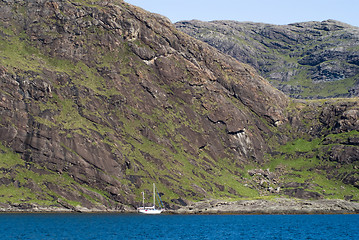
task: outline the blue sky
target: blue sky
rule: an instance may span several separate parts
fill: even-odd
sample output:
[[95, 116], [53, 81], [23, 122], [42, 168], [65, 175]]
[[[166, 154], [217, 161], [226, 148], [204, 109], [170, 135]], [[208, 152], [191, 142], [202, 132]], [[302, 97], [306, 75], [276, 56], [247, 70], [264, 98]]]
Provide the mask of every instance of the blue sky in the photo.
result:
[[140, 7], [151, 12], [158, 13], [167, 17], [173, 22], [181, 20], [189, 20], [196, 19], [205, 21], [216, 20], [227, 20], [248, 21], [278, 24], [286, 24], [307, 21], [321, 21], [329, 19], [335, 19], [355, 26], [359, 26], [359, 0], [214, 0], [125, 0], [126, 2]]

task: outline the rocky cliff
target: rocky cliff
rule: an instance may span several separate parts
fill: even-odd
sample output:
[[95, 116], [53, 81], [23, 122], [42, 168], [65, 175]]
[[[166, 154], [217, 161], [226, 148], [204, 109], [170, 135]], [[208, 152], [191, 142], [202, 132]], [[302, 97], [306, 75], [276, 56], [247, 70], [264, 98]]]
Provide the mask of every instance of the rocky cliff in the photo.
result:
[[[38, 206], [75, 210], [91, 209], [104, 210], [123, 210], [139, 206], [141, 190], [149, 196], [152, 183], [156, 183], [166, 207], [175, 208], [190, 201], [208, 198], [228, 198], [255, 197], [275, 194], [311, 198], [334, 197], [359, 199], [356, 186], [358, 152], [355, 143], [357, 136], [357, 102], [345, 103], [333, 116], [331, 108], [336, 108], [339, 103], [296, 103], [273, 87], [252, 68], [179, 31], [164, 17], [150, 13], [121, 1], [87, 1], [69, 0], [45, 1], [41, 0], [25, 1], [1, 0], [0, 5], [0, 190], [0, 202], [8, 209]], [[341, 146], [351, 146], [354, 157], [350, 160], [342, 154], [343, 158], [329, 158], [324, 154], [313, 155], [322, 145], [330, 147], [330, 156], [344, 151]], [[331, 166], [321, 164], [330, 161], [334, 163], [337, 159], [344, 165], [344, 172], [353, 177], [341, 179]], [[317, 144], [306, 151], [292, 151], [287, 148], [297, 145], [296, 138], [308, 145]], [[334, 137], [338, 132], [347, 134], [340, 141]], [[289, 179], [303, 172], [303, 178]], [[333, 127], [339, 122], [343, 128]], [[281, 162], [282, 156], [291, 157]], [[316, 142], [325, 137], [326, 142]], [[332, 148], [334, 141], [339, 148]], [[312, 170], [317, 172], [313, 180]], [[295, 162], [303, 168], [296, 168]]]
[[299, 98], [353, 97], [358, 95], [359, 67], [358, 63], [359, 55], [358, 48], [359, 28], [332, 20], [320, 22], [308, 22], [285, 25], [276, 25], [246, 22], [222, 21], [204, 22], [194, 20], [175, 23], [178, 29], [217, 48], [221, 51], [234, 57], [240, 61], [251, 65], [255, 68], [276, 87], [292, 97]]

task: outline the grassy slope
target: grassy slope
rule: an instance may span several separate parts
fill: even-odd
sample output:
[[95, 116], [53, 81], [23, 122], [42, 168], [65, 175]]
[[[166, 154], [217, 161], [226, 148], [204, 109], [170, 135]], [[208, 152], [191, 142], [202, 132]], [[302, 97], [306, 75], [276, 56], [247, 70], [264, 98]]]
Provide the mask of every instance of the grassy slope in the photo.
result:
[[[140, 190], [127, 179], [117, 179], [124, 184], [129, 185], [140, 201], [140, 192], [146, 189], [150, 189], [153, 181], [159, 182], [157, 186], [164, 195], [164, 200], [169, 201], [175, 198], [184, 197], [191, 200], [199, 200], [203, 198], [223, 198], [227, 199], [252, 198], [262, 197], [270, 194], [259, 190], [253, 183], [253, 179], [246, 170], [257, 168], [269, 168], [273, 171], [279, 166], [283, 166], [286, 171], [281, 177], [283, 182], [294, 181], [311, 181], [318, 184], [311, 190], [321, 192], [325, 191], [330, 198], [342, 198], [347, 195], [353, 195], [355, 200], [359, 200], [358, 190], [334, 180], [328, 180], [323, 172], [313, 172], [312, 168], [321, 163], [314, 157], [307, 157], [319, 151], [321, 138], [310, 142], [302, 139], [297, 140], [284, 146], [278, 147], [279, 156], [269, 157], [265, 166], [256, 165], [238, 166], [230, 159], [226, 158], [216, 161], [204, 151], [198, 153], [196, 157], [184, 151], [183, 142], [191, 142], [178, 133], [178, 126], [172, 123], [175, 119], [182, 118], [182, 124], [190, 126], [195, 131], [201, 131], [195, 122], [188, 120], [180, 111], [181, 107], [178, 102], [172, 102], [173, 108], [165, 112], [158, 112], [154, 115], [138, 112], [129, 106], [127, 110], [137, 117], [130, 119], [121, 116], [115, 109], [113, 114], [119, 115], [123, 127], [121, 131], [122, 141], [114, 140], [109, 137], [102, 140], [114, 150], [123, 149], [125, 156], [133, 165], [142, 166], [140, 170], [126, 169], [126, 175], [140, 175], [145, 183]], [[115, 89], [108, 87], [105, 80], [82, 62], [73, 63], [69, 61], [50, 58], [20, 39], [27, 39], [25, 35], [18, 35], [10, 30], [0, 26], [1, 37], [0, 42], [0, 65], [4, 66], [9, 72], [27, 77], [36, 76], [44, 69], [71, 76], [74, 85], [85, 86], [100, 97], [108, 98], [119, 93]], [[1, 144], [0, 173], [0, 178], [12, 180], [0, 188], [0, 202], [31, 203], [35, 202], [44, 205], [56, 204], [61, 197], [47, 188], [48, 183], [57, 184], [77, 192], [76, 188], [79, 184], [65, 174], [59, 175], [33, 163], [30, 167], [19, 156]], [[63, 99], [55, 94], [48, 102], [37, 102], [41, 110], [58, 111], [53, 122], [40, 117], [35, 117], [37, 122], [50, 127], [59, 127], [60, 133], [70, 138], [75, 134], [90, 136], [94, 132], [111, 135], [118, 134], [105, 125], [96, 124], [80, 115], [72, 99]], [[170, 139], [175, 151], [164, 146], [155, 143], [143, 136], [138, 134], [138, 129], [143, 127], [144, 122], [157, 123], [155, 134], [163, 138], [176, 136]], [[112, 64], [116, 59], [117, 54], [125, 58], [129, 53], [125, 46], [116, 52], [103, 55], [98, 67]], [[146, 160], [144, 152], [166, 163], [160, 170], [152, 163]], [[194, 184], [204, 189], [209, 195], [192, 197]], [[99, 110], [88, 114], [93, 114], [102, 119], [106, 123], [105, 113]], [[82, 186], [93, 192], [98, 192], [106, 199], [108, 193], [86, 186]], [[171, 188], [160, 183], [160, 177], [165, 177], [170, 182]], [[126, 77], [130, 69], [125, 68], [121, 70], [123, 80], [129, 81]], [[28, 182], [38, 185], [38, 192], [31, 191]], [[82, 193], [78, 193], [95, 202], [99, 200]], [[304, 153], [305, 157], [297, 157], [297, 152]], [[136, 101], [141, 102], [136, 97], [136, 92], [132, 95]], [[79, 203], [68, 201], [68, 204], [76, 205]], [[54, 86], [59, 89], [64, 86]], [[85, 105], [88, 99], [83, 99]], [[62, 123], [57, 126], [54, 122]], [[195, 159], [197, 166], [192, 163]], [[194, 109], [200, 107], [195, 105]]]
[[[276, 169], [281, 169], [282, 173], [280, 177], [283, 183], [295, 182], [300, 183], [308, 183], [311, 185], [306, 189], [320, 194], [329, 199], [343, 199], [347, 196], [353, 196], [353, 200], [359, 200], [359, 190], [353, 186], [347, 185], [342, 182], [340, 178], [336, 179], [335, 178], [329, 179], [325, 170], [320, 169], [320, 166], [334, 166], [338, 163], [326, 161], [321, 161], [318, 157], [322, 152], [323, 146], [322, 141], [323, 139], [318, 138], [310, 141], [303, 139], [297, 139], [279, 148], [279, 154], [276, 156], [270, 157], [269, 161], [264, 167], [276, 172]], [[353, 172], [354, 167], [358, 166], [359, 162], [357, 162], [352, 165], [345, 165], [338, 169], [338, 175]], [[357, 130], [350, 133], [353, 136], [359, 136]]]

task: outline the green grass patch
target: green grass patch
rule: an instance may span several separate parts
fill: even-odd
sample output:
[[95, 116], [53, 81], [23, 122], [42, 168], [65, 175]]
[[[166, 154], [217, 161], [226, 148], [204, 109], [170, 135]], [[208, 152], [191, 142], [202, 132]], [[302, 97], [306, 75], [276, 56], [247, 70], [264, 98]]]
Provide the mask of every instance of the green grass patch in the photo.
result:
[[7, 203], [34, 203], [45, 206], [53, 205], [54, 203], [53, 199], [47, 196], [45, 196], [40, 193], [36, 193], [32, 190], [28, 188], [22, 187], [17, 187], [10, 185], [0, 185], [0, 202]]
[[11, 150], [6, 147], [0, 142], [0, 168], [6, 168], [8, 169], [13, 168], [17, 166], [25, 166], [25, 162], [21, 159], [20, 155], [15, 153]]
[[298, 152], [303, 152], [303, 153], [312, 151], [318, 147], [321, 141], [321, 139], [316, 139], [312, 141], [308, 141], [304, 139], [298, 139], [294, 141], [286, 144], [287, 145], [280, 146], [279, 149], [281, 152], [286, 153], [292, 154]]

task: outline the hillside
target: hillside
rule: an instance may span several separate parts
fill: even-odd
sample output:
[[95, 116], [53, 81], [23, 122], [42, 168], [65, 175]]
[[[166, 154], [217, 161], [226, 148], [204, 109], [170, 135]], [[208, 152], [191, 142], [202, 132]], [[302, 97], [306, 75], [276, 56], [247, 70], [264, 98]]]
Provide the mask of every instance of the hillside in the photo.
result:
[[213, 46], [221, 51], [234, 57], [240, 61], [251, 65], [264, 77], [270, 81], [272, 85], [294, 98], [305, 98], [310, 99], [336, 97], [353, 97], [358, 96], [359, 74], [359, 28], [332, 20], [320, 22], [307, 22], [284, 25], [275, 25], [259, 23], [227, 21], [219, 21], [205, 22], [194, 20], [192, 21], [183, 21], [175, 24], [178, 29]]
[[11, 206], [23, 209], [41, 206], [74, 210], [121, 210], [132, 209], [140, 204], [141, 190], [149, 196], [152, 183], [156, 183], [166, 207], [174, 209], [191, 201], [206, 199], [225, 199], [254, 198], [268, 196], [290, 196], [313, 199], [326, 198], [345, 198], [359, 201], [358, 180], [358, 127], [359, 107], [356, 99], [324, 102], [298, 102], [290, 100], [286, 95], [274, 88], [252, 68], [179, 31], [165, 17], [150, 13], [121, 1], [53, 1], [44, 3], [39, 1], [0, 1], [0, 206]]

